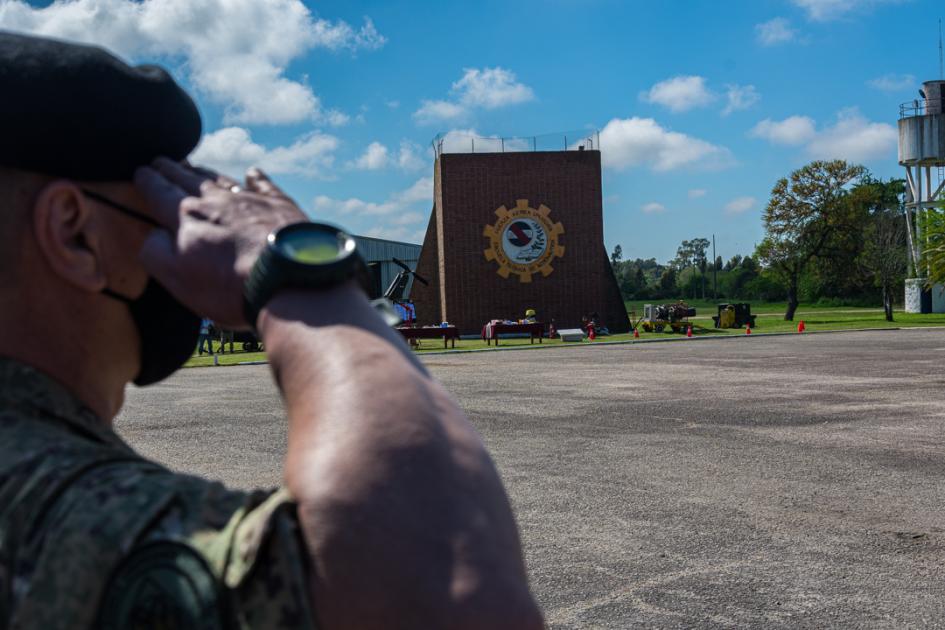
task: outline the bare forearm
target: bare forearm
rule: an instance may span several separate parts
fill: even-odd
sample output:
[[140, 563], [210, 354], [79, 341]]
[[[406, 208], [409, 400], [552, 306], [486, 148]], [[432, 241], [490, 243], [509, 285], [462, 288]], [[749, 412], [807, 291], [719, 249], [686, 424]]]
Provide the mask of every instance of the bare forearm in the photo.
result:
[[314, 560], [316, 600], [324, 627], [393, 627], [390, 614], [405, 615], [405, 586], [410, 585], [412, 618], [400, 618], [405, 627], [462, 627], [463, 618], [478, 626], [526, 628], [541, 621], [527, 590], [516, 528], [498, 476], [479, 439], [451, 398], [429, 377], [400, 339], [371, 312], [363, 297], [344, 291], [321, 298], [315, 310], [310, 294], [279, 295], [259, 320], [275, 374], [286, 400], [290, 422], [286, 480], [298, 501], [306, 539]]
[[165, 159], [136, 172], [136, 184], [166, 229], [153, 230], [140, 251], [144, 267], [189, 309], [235, 327], [254, 323], [263, 336], [289, 415], [289, 446], [284, 475], [298, 502], [300, 521], [310, 557], [313, 600], [322, 628], [530, 628], [542, 623], [527, 588], [515, 524], [498, 476], [480, 441], [454, 402], [427, 374], [396, 333], [387, 328], [352, 284], [316, 293], [282, 291], [271, 299], [255, 323], [245, 321], [242, 299], [244, 285], [271, 233], [306, 218], [301, 209], [259, 170], [249, 170], [243, 185], [222, 175], [214, 177]]

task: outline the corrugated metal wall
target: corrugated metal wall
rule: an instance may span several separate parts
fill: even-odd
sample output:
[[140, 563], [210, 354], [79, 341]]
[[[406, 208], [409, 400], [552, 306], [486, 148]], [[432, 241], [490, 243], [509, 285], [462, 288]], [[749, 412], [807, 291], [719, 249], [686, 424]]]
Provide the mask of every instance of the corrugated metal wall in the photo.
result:
[[[409, 266], [411, 270], [415, 270], [419, 259], [421, 245], [380, 239], [362, 236], [354, 236], [359, 250], [366, 263], [379, 262], [381, 272], [381, 292], [385, 291], [397, 274], [401, 271], [400, 267], [391, 262], [391, 258], [397, 258]], [[412, 284], [412, 278], [405, 293], [408, 297]]]

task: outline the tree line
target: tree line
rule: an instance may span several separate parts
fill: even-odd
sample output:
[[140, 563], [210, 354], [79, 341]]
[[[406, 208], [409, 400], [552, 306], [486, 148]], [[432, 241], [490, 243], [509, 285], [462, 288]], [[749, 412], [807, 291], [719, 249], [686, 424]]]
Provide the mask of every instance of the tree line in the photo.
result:
[[[887, 320], [892, 321], [894, 304], [901, 302], [908, 270], [908, 239], [903, 207], [905, 187], [904, 179], [875, 179], [864, 167], [836, 160], [812, 162], [776, 182], [763, 215], [765, 235], [754, 251], [723, 261], [721, 256], [712, 261], [708, 255], [710, 241], [703, 237], [682, 241], [674, 259], [663, 265], [652, 259], [624, 260], [622, 249], [618, 244], [610, 258], [621, 292], [626, 300], [695, 299], [786, 301], [785, 319], [792, 320], [800, 302], [836, 305], [883, 305]], [[930, 234], [928, 256], [929, 265], [945, 276], [945, 221], [941, 212], [930, 211], [925, 233]]]

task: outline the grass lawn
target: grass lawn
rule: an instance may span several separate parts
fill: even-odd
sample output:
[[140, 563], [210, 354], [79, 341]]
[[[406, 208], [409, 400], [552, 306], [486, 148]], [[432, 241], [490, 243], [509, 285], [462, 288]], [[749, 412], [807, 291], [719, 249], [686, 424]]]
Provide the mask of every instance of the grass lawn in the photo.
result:
[[[261, 361], [267, 360], [264, 352], [247, 352], [237, 349], [235, 353], [216, 354], [219, 365], [234, 365], [242, 362]], [[206, 354], [200, 356], [195, 352], [193, 356], [188, 360], [184, 367], [205, 367], [214, 365], [214, 357]], [[218, 344], [214, 343], [213, 346], [215, 351], [219, 350]], [[236, 344], [237, 348], [240, 344]]]
[[[783, 321], [784, 303], [752, 304], [752, 313], [758, 316], [753, 333], [794, 332], [802, 319], [808, 332], [846, 329], [945, 326], [945, 314], [909, 314], [897, 311], [893, 314], [895, 322], [886, 322], [881, 308], [800, 306], [793, 322]], [[711, 317], [716, 313], [715, 304], [706, 302], [692, 302], [697, 310], [697, 316], [691, 319], [694, 336], [712, 336], [745, 335], [745, 329], [714, 329]], [[265, 352], [249, 353], [238, 351], [234, 354], [218, 355], [220, 365], [231, 365], [244, 362], [265, 360]], [[480, 338], [456, 341], [456, 350], [485, 350], [488, 346]], [[443, 351], [442, 339], [423, 339], [418, 351], [422, 353]], [[641, 330], [639, 339], [684, 339], [686, 335], [666, 333], [646, 333]], [[199, 357], [195, 354], [184, 367], [201, 367], [213, 365], [213, 357], [206, 355]], [[516, 347], [533, 345], [526, 339], [500, 339], [500, 347]], [[634, 337], [630, 333], [597, 338], [601, 341], [629, 341]], [[544, 339], [542, 344], [534, 343], [534, 348], [563, 345], [559, 339]], [[628, 303], [628, 310], [636, 307], [637, 317], [642, 315], [642, 303]]]
[[[846, 311], [861, 312], [875, 311], [881, 313], [882, 306], [870, 307], [840, 306], [836, 307], [802, 303], [798, 309], [798, 313], [804, 312], [809, 314]], [[768, 317], [782, 318], [786, 310], [786, 302], [755, 302], [750, 302], [752, 314], [767, 318]], [[699, 316], [710, 317], [717, 314], [717, 305], [729, 301], [725, 299], [716, 300], [685, 300], [686, 304], [696, 308]], [[672, 303], [672, 300], [646, 300], [644, 301], [626, 301], [625, 305], [628, 312], [635, 311], [638, 318], [642, 316], [644, 303]]]

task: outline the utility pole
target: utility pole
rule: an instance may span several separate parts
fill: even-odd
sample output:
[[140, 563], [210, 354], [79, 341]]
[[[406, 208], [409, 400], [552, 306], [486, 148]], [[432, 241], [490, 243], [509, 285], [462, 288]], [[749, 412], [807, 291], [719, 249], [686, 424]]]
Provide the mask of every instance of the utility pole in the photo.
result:
[[717, 262], [715, 240], [715, 236], [713, 233], [712, 237], [713, 251], [713, 290], [714, 298], [717, 302], [718, 299], [717, 284], [717, 273], [718, 269]]

